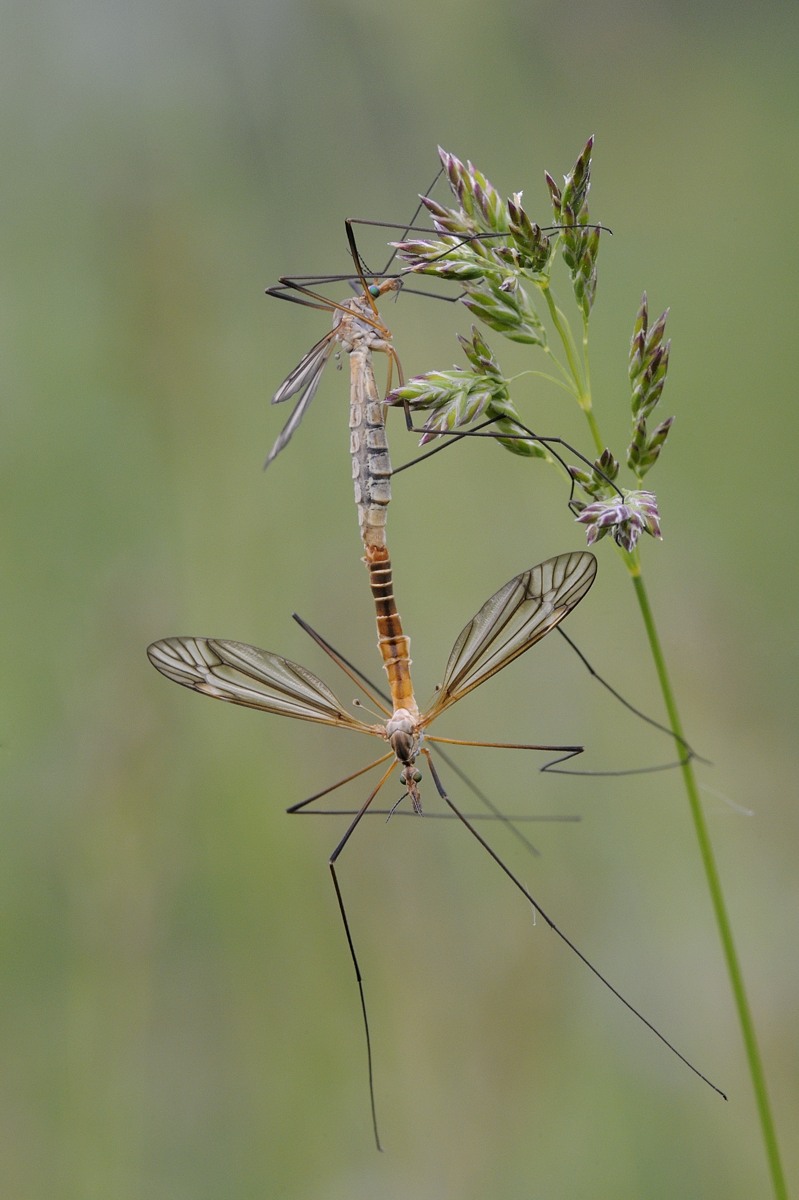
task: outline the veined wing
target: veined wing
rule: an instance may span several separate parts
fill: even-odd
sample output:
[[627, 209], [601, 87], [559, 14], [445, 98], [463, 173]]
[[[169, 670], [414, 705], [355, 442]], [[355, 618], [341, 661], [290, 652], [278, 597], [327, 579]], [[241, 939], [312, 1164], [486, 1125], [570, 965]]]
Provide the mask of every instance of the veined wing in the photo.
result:
[[532, 646], [560, 623], [588, 592], [596, 575], [596, 558], [588, 552], [573, 552], [554, 557], [514, 577], [488, 600], [460, 633], [452, 649], [440, 688], [422, 719], [422, 725], [427, 725], [446, 708], [500, 670]]
[[299, 393], [299, 399], [289, 419], [272, 448], [264, 465], [268, 466], [289, 441], [305, 414], [318, 388], [326, 364], [335, 345], [335, 337], [332, 330], [309, 350], [280, 386], [272, 399], [273, 404], [282, 402]]
[[169, 679], [209, 696], [263, 711], [374, 734], [380, 732], [350, 714], [323, 681], [307, 669], [283, 657], [247, 644], [227, 640], [184, 637], [172, 637], [152, 643], [147, 650], [151, 663]]

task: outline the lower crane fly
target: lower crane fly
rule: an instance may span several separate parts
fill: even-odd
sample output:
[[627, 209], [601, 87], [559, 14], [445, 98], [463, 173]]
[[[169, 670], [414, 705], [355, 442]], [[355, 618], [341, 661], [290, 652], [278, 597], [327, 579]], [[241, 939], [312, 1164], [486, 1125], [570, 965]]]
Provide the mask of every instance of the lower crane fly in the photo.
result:
[[[329, 858], [329, 866], [358, 985], [366, 1043], [372, 1122], [377, 1149], [381, 1149], [375, 1102], [371, 1040], [362, 978], [335, 865], [348, 840], [396, 768], [415, 812], [422, 813], [418, 759], [424, 759], [439, 796], [510, 879], [544, 921], [604, 985], [684, 1063], [719, 1094], [724, 1095], [614, 987], [555, 923], [447, 794], [426, 743], [561, 751], [568, 756], [580, 752], [581, 747], [557, 747], [466, 741], [434, 736], [427, 729], [440, 714], [532, 647], [561, 622], [586, 595], [596, 576], [596, 559], [586, 551], [558, 555], [515, 576], [487, 600], [456, 638], [441, 681], [428, 708], [420, 711], [414, 698], [410, 675], [409, 639], [403, 634], [387, 639], [394, 650], [389, 661], [381, 644], [392, 693], [392, 711], [365, 687], [344, 661], [319, 639], [321, 645], [386, 718], [382, 723], [370, 724], [353, 715], [320, 678], [303, 666], [274, 653], [244, 643], [214, 638], [174, 637], [156, 641], [147, 648], [150, 661], [167, 678], [203, 694], [238, 705], [365, 734], [387, 743], [390, 749], [353, 774], [314, 797], [321, 796], [383, 764], [389, 764], [357, 811]], [[390, 618], [394, 597], [384, 596], [386, 618]], [[382, 639], [390, 620], [379, 627]], [[308, 800], [289, 811], [298, 811]]]

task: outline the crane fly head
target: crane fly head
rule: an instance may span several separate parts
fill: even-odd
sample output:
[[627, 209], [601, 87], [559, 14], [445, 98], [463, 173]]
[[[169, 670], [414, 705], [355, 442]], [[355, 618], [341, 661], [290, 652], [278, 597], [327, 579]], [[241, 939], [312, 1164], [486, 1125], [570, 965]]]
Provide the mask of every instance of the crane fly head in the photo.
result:
[[374, 280], [372, 284], [368, 286], [368, 292], [371, 297], [376, 300], [388, 292], [399, 292], [402, 287], [402, 280], [392, 276], [381, 281]]

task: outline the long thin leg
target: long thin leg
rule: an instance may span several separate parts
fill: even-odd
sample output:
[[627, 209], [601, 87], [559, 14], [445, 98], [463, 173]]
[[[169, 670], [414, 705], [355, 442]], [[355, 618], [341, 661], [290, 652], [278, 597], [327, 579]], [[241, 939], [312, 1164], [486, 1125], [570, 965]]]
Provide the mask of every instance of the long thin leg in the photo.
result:
[[[353, 284], [353, 277], [351, 273], [319, 275], [294, 275], [281, 277], [281, 283], [265, 289], [265, 294], [310, 308], [327, 309], [331, 307], [330, 303], [317, 303], [302, 298], [295, 292], [317, 295], [316, 289], [336, 284]], [[367, 277], [384, 281], [388, 279], [399, 280], [404, 294], [451, 303], [456, 302], [460, 299], [460, 295], [452, 296], [410, 287], [405, 282], [409, 277], [407, 273], [392, 273], [382, 272], [378, 274], [365, 271]], [[324, 298], [319, 296], [320, 301]]]
[[[478, 787], [466, 774], [449, 754], [445, 752], [439, 745], [434, 748], [448, 768], [453, 771], [465, 785], [485, 807], [488, 811], [487, 815], [483, 814], [478, 819], [494, 819], [502, 823], [533, 857], [540, 857], [540, 852], [537, 848], [517, 827], [518, 820], [580, 820], [580, 818], [570, 817], [565, 818], [541, 816], [517, 817], [510, 818], [499, 809], [483, 790]], [[427, 812], [426, 816], [432, 815]]]
[[[489, 429], [500, 417], [493, 417], [486, 420], [470, 430], [448, 431], [448, 430], [436, 431], [435, 436], [445, 439], [442, 444], [431, 449], [402, 465], [393, 469], [392, 476], [402, 472], [449, 448], [453, 444], [464, 438], [473, 437], [537, 442], [547, 450], [552, 456], [568, 472], [568, 462], [551, 447], [561, 445], [599, 476], [623, 499], [623, 494], [616, 484], [596, 466], [597, 465], [564, 439], [556, 436], [539, 435], [514, 418], [514, 423], [524, 433], [518, 435], [503, 433]], [[403, 404], [408, 432], [426, 434], [428, 430], [414, 426], [410, 408], [407, 402]], [[576, 485], [572, 479], [568, 505], [572, 505]]]
[[[435, 743], [443, 742], [444, 744], [490, 748], [519, 750], [552, 751], [559, 752], [559, 756], [540, 768], [540, 772], [560, 773], [554, 769], [561, 763], [566, 762], [583, 753], [585, 748], [581, 746], [565, 746], [496, 742], [487, 742], [447, 738], [434, 735], [427, 735], [427, 741]], [[559, 772], [567, 775], [572, 772]]]
[[[345, 227], [352, 257], [361, 272], [365, 275], [374, 274], [368, 271], [357, 246], [352, 228], [354, 224], [363, 224], [382, 228], [403, 229], [402, 234], [398, 240], [403, 241], [408, 233], [420, 229], [415, 223], [424, 206], [421, 198], [409, 222], [404, 225], [400, 223], [395, 224], [354, 218], [345, 219]], [[380, 278], [385, 278], [392, 264], [397, 256], [398, 251], [394, 249], [383, 269], [376, 275]], [[430, 195], [443, 172], [443, 167], [440, 167], [430, 185], [423, 194], [426, 197]], [[436, 231], [425, 228], [425, 232], [432, 233]]]
[[354, 968], [359, 992], [367, 1054], [369, 1097], [376, 1148], [382, 1151], [379, 1133], [376, 1108], [371, 1038], [362, 976], [336, 871], [335, 865], [341, 853], [363, 816], [397, 764], [395, 759], [359, 810], [329, 858], [329, 865], [338, 904]]
[[[563, 628], [558, 626], [557, 631], [575, 653], [591, 676], [615, 698], [622, 706], [649, 725], [672, 738], [684, 752], [683, 757], [671, 763], [619, 772], [554, 771], [550, 773], [573, 775], [611, 775], [648, 773], [682, 766], [694, 759], [707, 765], [709, 761], [698, 754], [683, 736], [675, 733], [672, 729], [645, 713], [630, 702], [602, 676], [594, 668], [586, 656]], [[545, 771], [550, 769], [548, 765], [541, 769]]]
[[[428, 225], [419, 226], [412, 223], [405, 225], [401, 222], [392, 222], [361, 218], [349, 218], [350, 223], [378, 228], [396, 229], [404, 229], [408, 232], [422, 232], [438, 237], [456, 235], [446, 235]], [[483, 231], [464, 235], [462, 241], [448, 248], [447, 253], [469, 242], [479, 240], [488, 241], [510, 236], [507, 232], [497, 231]], [[557, 225], [539, 226], [543, 233], [554, 233], [575, 228], [579, 230], [596, 229], [613, 235], [612, 229], [600, 223], [587, 223], [583, 225]], [[426, 195], [427, 196], [443, 172], [439, 171]], [[421, 204], [412, 219], [414, 222], [421, 209]]]
[[[303, 814], [303, 810], [317, 800], [329, 794], [364, 774], [393, 757], [393, 751], [389, 752], [342, 779], [307, 798], [291, 806], [286, 810], [288, 814]], [[354, 815], [350, 812], [344, 815]], [[321, 810], [317, 810], [321, 816]]]
[[482, 836], [467, 820], [447, 794], [428, 752], [423, 749], [436, 787], [443, 800], [552, 930], [600, 981], [640, 1021], [679, 1059], [695, 1074], [723, 1098], [727, 1099], [727, 1095], [696, 1067], [635, 1007], [619, 991], [579, 949], [548, 915], [527, 889]]
[[[485, 813], [475, 813], [465, 814], [469, 821], [496, 820], [504, 823], [533, 856], [540, 856], [540, 852], [515, 826], [514, 822], [577, 823], [582, 819], [578, 816], [566, 814], [545, 815], [523, 814], [510, 818], [501, 812], [493, 803], [469, 778], [449, 756], [437, 747], [436, 751], [445, 763], [484, 804], [489, 811]], [[380, 765], [392, 756], [391, 752], [307, 798], [290, 806], [286, 811], [290, 815], [334, 816], [355, 816], [357, 809], [309, 809], [311, 804]], [[418, 817], [416, 811], [394, 807], [385, 810], [369, 807], [364, 816], [383, 816], [387, 817], [406, 816]], [[425, 819], [454, 819], [452, 812], [424, 812]]]
[[331, 310], [331, 305], [327, 298], [319, 295], [311, 289], [311, 285], [325, 280], [318, 281], [317, 277], [281, 277], [281, 284], [265, 289], [265, 294], [270, 296], [306, 307], [327, 311]]
[[332, 660], [355, 684], [378, 709], [387, 717], [391, 716], [390, 699], [387, 693], [372, 683], [364, 673], [360, 671], [342, 655], [320, 634], [300, 616], [295, 612], [291, 616], [300, 626]]
[[[581, 823], [582, 817], [574, 815], [541, 815], [533, 814], [508, 817], [501, 813], [469, 813], [463, 814], [469, 822], [490, 821], [498, 821], [511, 828], [511, 832], [516, 833], [524, 846], [535, 856], [540, 856], [540, 852], [514, 828], [514, 822]], [[389, 809], [369, 808], [364, 817], [379, 816], [387, 818], [411, 817], [417, 821], [422, 816], [425, 821], [438, 820], [455, 820], [454, 815], [450, 812], [437, 812], [426, 809], [421, 815], [411, 808], [401, 808], [396, 804]], [[354, 816], [355, 809], [316, 809], [300, 812], [299, 815], [326, 816]], [[404, 794], [398, 803], [405, 799]]]

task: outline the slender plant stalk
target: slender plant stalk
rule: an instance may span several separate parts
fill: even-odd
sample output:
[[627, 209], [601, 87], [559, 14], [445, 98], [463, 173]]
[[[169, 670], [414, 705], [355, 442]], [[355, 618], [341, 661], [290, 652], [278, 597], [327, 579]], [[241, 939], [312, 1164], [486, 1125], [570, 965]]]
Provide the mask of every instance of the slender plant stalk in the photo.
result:
[[[787, 1190], [759, 1047], [719, 875], [700, 798], [692, 761], [688, 759], [682, 765], [682, 776], [721, 942], [743, 1039], [775, 1196], [779, 1200], [787, 1200]], [[671, 728], [676, 738], [683, 738], [682, 726], [639, 562], [629, 564], [630, 574], [651, 650]], [[637, 550], [630, 558], [638, 558]]]

